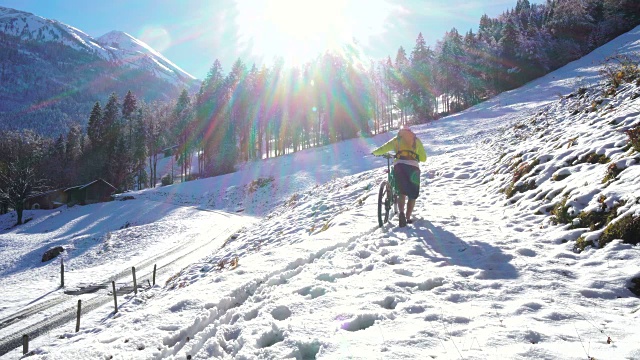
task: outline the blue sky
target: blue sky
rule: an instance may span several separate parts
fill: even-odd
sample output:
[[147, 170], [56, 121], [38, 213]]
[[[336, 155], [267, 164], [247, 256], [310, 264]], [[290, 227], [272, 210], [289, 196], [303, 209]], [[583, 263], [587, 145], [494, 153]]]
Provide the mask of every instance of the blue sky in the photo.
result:
[[[186, 71], [199, 78], [203, 78], [215, 59], [219, 59], [227, 72], [237, 57], [248, 63], [270, 65], [276, 56], [281, 55], [289, 65], [307, 61], [323, 51], [353, 39], [357, 41], [365, 55], [375, 58], [394, 57], [400, 45], [409, 53], [419, 32], [423, 33], [428, 45], [432, 45], [454, 26], [463, 34], [470, 29], [476, 31], [481, 15], [485, 13], [493, 17], [516, 5], [516, 0], [322, 0], [140, 0], [133, 1], [115, 0], [104, 1], [84, 0], [0, 0], [0, 5], [30, 12], [43, 17], [57, 20], [80, 29], [91, 36], [98, 37], [112, 30], [124, 31], [146, 42]], [[535, 0], [530, 3], [540, 3], [545, 0]]]

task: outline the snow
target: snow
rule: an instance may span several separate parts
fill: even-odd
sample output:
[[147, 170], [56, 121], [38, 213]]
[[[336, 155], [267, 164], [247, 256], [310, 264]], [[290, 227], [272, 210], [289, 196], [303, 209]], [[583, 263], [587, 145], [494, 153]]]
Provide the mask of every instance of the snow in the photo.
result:
[[142, 41], [122, 31], [112, 31], [98, 38], [97, 41], [107, 47], [111, 47], [114, 43], [118, 45], [112, 50], [123, 53], [116, 58], [125, 58], [130, 57], [134, 54], [141, 54], [149, 56], [153, 61], [163, 69], [169, 72], [181, 73], [181, 75], [191, 79], [196, 79], [194, 77], [173, 63], [158, 52]]
[[[637, 154], [626, 148], [624, 129], [640, 124], [640, 90], [636, 84], [621, 85], [616, 96], [593, 107], [593, 101], [601, 97], [597, 65], [608, 55], [636, 50], [640, 41], [640, 26], [582, 59], [537, 80], [456, 115], [413, 128], [427, 148], [428, 160], [421, 165], [421, 194], [417, 201], [413, 225], [396, 228], [397, 217], [380, 229], [377, 225], [377, 191], [387, 161], [368, 154], [395, 134], [358, 139], [263, 161], [244, 164], [236, 173], [126, 194], [136, 199], [53, 210], [26, 211], [27, 224], [13, 228], [11, 214], [0, 217], [0, 256], [1, 319], [22, 308], [58, 295], [59, 262], [39, 263], [43, 251], [57, 244], [66, 248], [62, 256], [70, 270], [66, 285], [70, 288], [106, 280], [127, 268], [169, 253], [177, 262], [161, 275], [156, 285], [119, 298], [117, 315], [111, 302], [83, 316], [79, 333], [71, 322], [31, 341], [32, 359], [213, 359], [339, 359], [419, 359], [432, 358], [497, 359], [640, 359], [640, 299], [627, 289], [632, 278], [640, 277], [640, 247], [616, 240], [601, 248], [595, 245], [578, 252], [574, 247], [579, 236], [594, 240], [602, 231], [554, 223], [549, 209], [563, 200], [576, 213], [604, 205], [619, 219], [626, 214], [640, 214], [640, 173]], [[533, 182], [535, 188], [506, 197], [504, 191], [518, 166], [535, 163], [514, 185]], [[585, 161], [590, 153], [606, 155], [612, 161], [604, 164]], [[602, 181], [611, 163], [623, 170], [612, 180]], [[12, 324], [0, 330], [0, 337], [19, 331], [24, 324]], [[32, 324], [45, 318], [53, 309], [27, 318]], [[583, 97], [567, 97], [583, 85], [589, 89]], [[21, 349], [15, 349], [2, 358], [19, 358]], [[150, 262], [139, 277], [146, 284]], [[106, 288], [90, 296], [110, 297]], [[70, 296], [67, 307], [78, 299]], [[124, 276], [118, 282], [131, 285]]]

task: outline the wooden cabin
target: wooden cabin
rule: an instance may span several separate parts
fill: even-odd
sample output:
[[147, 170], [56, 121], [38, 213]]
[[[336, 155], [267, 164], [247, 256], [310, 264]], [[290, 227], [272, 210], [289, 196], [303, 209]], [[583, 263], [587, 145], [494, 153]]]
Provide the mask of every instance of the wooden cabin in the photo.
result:
[[65, 189], [64, 191], [67, 195], [67, 202], [69, 205], [78, 204], [83, 205], [109, 201], [113, 198], [110, 196], [118, 190], [114, 186], [102, 179], [97, 179], [90, 183]]
[[58, 189], [36, 194], [29, 197], [25, 200], [24, 208], [33, 210], [38, 209], [54, 209], [67, 203], [68, 199], [68, 194], [62, 189]]

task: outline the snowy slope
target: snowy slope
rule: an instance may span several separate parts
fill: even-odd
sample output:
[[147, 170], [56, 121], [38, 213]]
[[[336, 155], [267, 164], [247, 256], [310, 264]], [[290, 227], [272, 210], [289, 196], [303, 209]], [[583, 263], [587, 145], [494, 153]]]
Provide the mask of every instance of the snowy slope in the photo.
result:
[[150, 70], [171, 80], [172, 76], [193, 80], [195, 78], [170, 61], [161, 54], [142, 41], [122, 31], [112, 31], [96, 39], [98, 43], [108, 50], [108, 60], [115, 61]]
[[[262, 216], [255, 226], [251, 217], [237, 234], [150, 289], [121, 299], [118, 315], [105, 305], [86, 316], [77, 334], [70, 323], [32, 342], [34, 359], [186, 359], [429, 359], [640, 359], [640, 299], [628, 289], [640, 275], [640, 247], [615, 240], [604, 246], [587, 244], [582, 252], [575, 248], [580, 235], [588, 241], [601, 234], [579, 223], [556, 224], [549, 209], [566, 197], [567, 212], [576, 215], [604, 202], [608, 210], [624, 201], [611, 215], [616, 218], [639, 213], [638, 153], [625, 146], [624, 129], [640, 125], [640, 88], [637, 83], [621, 85], [615, 96], [603, 97], [597, 66], [607, 55], [636, 49], [640, 43], [639, 27], [586, 57], [533, 82], [466, 111], [414, 129], [428, 148], [429, 160], [420, 167], [422, 192], [417, 202], [414, 225], [397, 229], [395, 220], [381, 229], [376, 224], [377, 185], [384, 177], [382, 160], [367, 154], [394, 134], [350, 141], [242, 166], [236, 173], [131, 194], [137, 199], [123, 202], [133, 214], [157, 203], [190, 214], [215, 209]], [[192, 220], [179, 214], [167, 218], [172, 226], [199, 232], [198, 227], [227, 228], [229, 218]], [[0, 233], [0, 246], [19, 252], [17, 241], [21, 229], [16, 228]], [[144, 253], [150, 240], [163, 244], [166, 240], [157, 234], [126, 237]], [[609, 163], [582, 162], [591, 152], [609, 157]], [[516, 180], [513, 173], [520, 165], [538, 162]], [[534, 182], [531, 186], [506, 196], [508, 186]], [[612, 163], [621, 170], [615, 177], [602, 181]], [[32, 240], [41, 245], [56, 238], [42, 233]], [[41, 293], [52, 290], [33, 280], [29, 284]], [[31, 272], [33, 266], [23, 262], [12, 267]], [[149, 230], [162, 223], [149, 218]], [[31, 300], [33, 296], [25, 290], [16, 292]], [[36, 223], [44, 230], [49, 219]], [[18, 349], [4, 357], [19, 357]]]

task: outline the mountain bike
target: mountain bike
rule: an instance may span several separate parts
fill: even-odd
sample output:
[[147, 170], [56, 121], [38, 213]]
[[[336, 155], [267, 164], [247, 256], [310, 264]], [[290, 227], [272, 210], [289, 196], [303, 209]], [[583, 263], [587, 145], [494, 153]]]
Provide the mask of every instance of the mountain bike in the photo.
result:
[[385, 172], [387, 173], [387, 179], [380, 184], [378, 202], [378, 222], [380, 227], [384, 226], [384, 223], [388, 222], [390, 217], [389, 214], [392, 206], [394, 210], [394, 214], [398, 214], [398, 206], [397, 202], [398, 196], [393, 169], [392, 160], [396, 156], [388, 153], [387, 154], [379, 155], [387, 159], [387, 168]]

